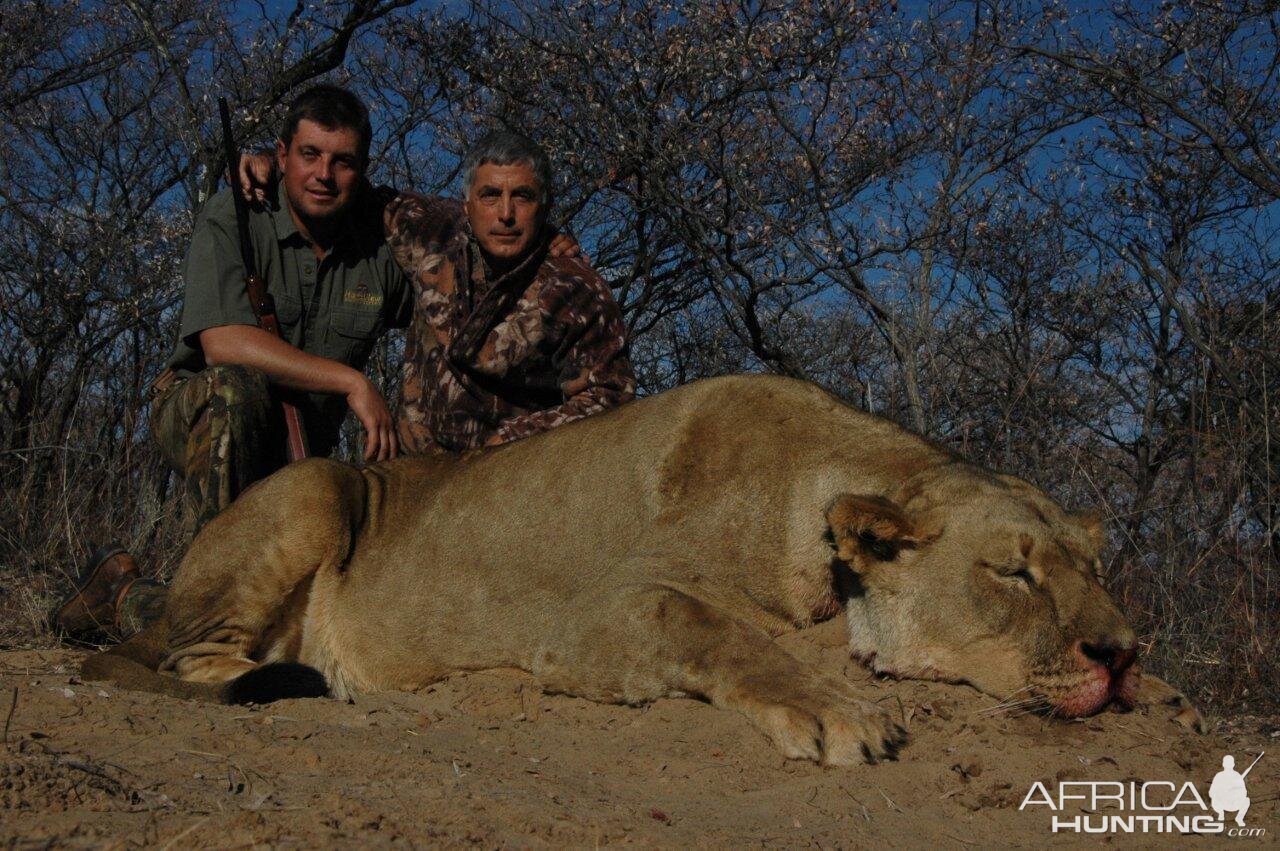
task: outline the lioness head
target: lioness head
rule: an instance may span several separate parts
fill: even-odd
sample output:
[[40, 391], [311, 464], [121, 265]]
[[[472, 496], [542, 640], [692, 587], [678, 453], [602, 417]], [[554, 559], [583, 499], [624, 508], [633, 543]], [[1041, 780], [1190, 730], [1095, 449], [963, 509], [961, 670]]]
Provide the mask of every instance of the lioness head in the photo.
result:
[[1098, 580], [1097, 569], [1103, 534], [1096, 518], [1067, 513], [1038, 489], [1013, 477], [997, 476], [964, 464], [950, 464], [918, 475], [889, 497], [840, 495], [827, 507], [827, 521], [836, 558], [852, 572], [847, 608], [852, 652], [880, 672], [896, 676], [966, 682], [1015, 706], [1075, 717], [1094, 713], [1113, 702], [1122, 707], [1132, 706], [1137, 686], [1136, 636]]

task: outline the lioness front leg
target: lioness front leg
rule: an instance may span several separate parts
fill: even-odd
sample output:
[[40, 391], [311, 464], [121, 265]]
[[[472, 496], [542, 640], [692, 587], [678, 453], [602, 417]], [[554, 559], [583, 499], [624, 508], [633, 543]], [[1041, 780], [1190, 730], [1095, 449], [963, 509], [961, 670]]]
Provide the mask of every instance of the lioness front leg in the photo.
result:
[[881, 708], [858, 699], [849, 685], [806, 664], [784, 651], [765, 633], [713, 605], [668, 586], [651, 583], [592, 593], [572, 600], [572, 626], [535, 650], [530, 670], [548, 689], [607, 702], [642, 703], [668, 696], [698, 696], [718, 707], [740, 711], [768, 736], [788, 758], [806, 758], [834, 766], [891, 757], [905, 740], [906, 731]]
[[311, 459], [290, 465], [245, 491], [236, 501], [201, 530], [178, 569], [166, 605], [169, 632], [167, 655], [160, 669], [174, 672], [184, 680], [211, 683], [229, 681], [265, 662], [297, 661], [302, 622], [312, 577], [324, 565], [340, 565], [349, 557], [354, 535], [364, 517], [366, 488], [362, 475], [354, 467], [325, 459]]

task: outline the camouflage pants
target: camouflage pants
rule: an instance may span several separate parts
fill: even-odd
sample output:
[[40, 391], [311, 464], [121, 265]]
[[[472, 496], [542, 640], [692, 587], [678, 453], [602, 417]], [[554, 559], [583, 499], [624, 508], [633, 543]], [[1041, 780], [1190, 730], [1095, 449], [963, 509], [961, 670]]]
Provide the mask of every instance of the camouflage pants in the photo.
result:
[[[151, 406], [152, 433], [162, 454], [180, 476], [183, 489], [183, 519], [188, 541], [251, 484], [285, 465], [282, 415], [271, 395], [266, 375], [256, 368], [237, 365], [212, 366], [186, 379], [179, 379], [159, 390]], [[126, 637], [161, 617], [167, 588], [158, 582], [143, 579], [130, 588], [120, 606], [119, 620]]]

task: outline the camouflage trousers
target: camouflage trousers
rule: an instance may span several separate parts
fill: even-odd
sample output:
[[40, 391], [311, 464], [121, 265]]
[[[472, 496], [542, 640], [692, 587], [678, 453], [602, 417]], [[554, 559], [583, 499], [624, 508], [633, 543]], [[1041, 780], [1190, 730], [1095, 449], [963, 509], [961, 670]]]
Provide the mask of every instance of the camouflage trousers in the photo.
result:
[[[152, 433], [162, 454], [180, 476], [183, 493], [183, 521], [188, 541], [250, 485], [285, 465], [283, 420], [278, 404], [273, 400], [265, 374], [256, 368], [237, 365], [218, 365], [164, 386], [164, 379], [157, 383], [157, 393], [151, 405]], [[120, 604], [119, 621], [125, 638], [162, 617], [167, 586], [151, 580], [136, 581]]]

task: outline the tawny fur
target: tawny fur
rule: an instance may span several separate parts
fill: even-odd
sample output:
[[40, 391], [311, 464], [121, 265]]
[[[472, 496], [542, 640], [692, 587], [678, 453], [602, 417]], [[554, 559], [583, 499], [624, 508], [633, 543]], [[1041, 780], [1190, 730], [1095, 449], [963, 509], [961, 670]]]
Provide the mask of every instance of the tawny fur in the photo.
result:
[[[202, 531], [179, 568], [168, 604], [169, 637], [160, 670], [195, 683], [221, 683], [264, 661], [298, 661], [322, 671], [336, 697], [376, 689], [415, 689], [456, 671], [515, 666], [533, 674], [549, 690], [633, 705], [672, 695], [693, 695], [746, 714], [787, 755], [837, 764], [892, 755], [905, 734], [888, 714], [860, 701], [848, 685], [793, 658], [771, 639], [840, 609], [832, 565], [855, 573], [862, 587], [847, 603], [852, 651], [894, 669], [971, 682], [997, 695], [1020, 691], [1034, 676], [1057, 683], [1072, 668], [1071, 641], [1100, 634], [1132, 635], [1104, 591], [1068, 554], [1075, 548], [1096, 561], [1097, 535], [1031, 485], [977, 469], [893, 424], [851, 409], [812, 385], [770, 376], [706, 380], [463, 461], [409, 458], [359, 469], [325, 459], [296, 463], [250, 489]], [[976, 566], [978, 550], [1017, 557], [1024, 537], [1057, 560], [1044, 583], [1054, 605], [1036, 608]]]

